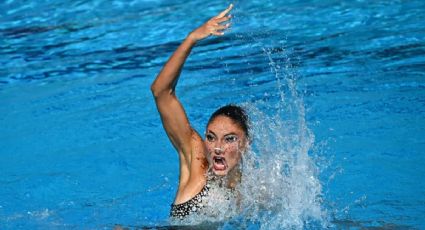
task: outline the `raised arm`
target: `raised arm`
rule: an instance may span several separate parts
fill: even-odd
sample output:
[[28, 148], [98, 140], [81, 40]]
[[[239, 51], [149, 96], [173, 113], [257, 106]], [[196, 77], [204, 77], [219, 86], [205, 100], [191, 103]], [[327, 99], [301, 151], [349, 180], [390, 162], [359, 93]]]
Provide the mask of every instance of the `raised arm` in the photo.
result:
[[222, 25], [222, 23], [227, 21], [230, 17], [226, 16], [233, 6], [232, 4], [228, 8], [215, 17], [212, 18], [204, 24], [189, 34], [183, 42], [172, 55], [158, 75], [151, 86], [151, 89], [155, 99], [156, 104], [162, 120], [163, 126], [171, 142], [178, 152], [187, 158], [192, 151], [191, 142], [194, 132], [189, 122], [182, 105], [176, 97], [175, 90], [181, 70], [187, 58], [196, 42], [205, 38], [211, 35], [219, 36], [224, 34], [223, 31], [229, 27], [229, 24]]

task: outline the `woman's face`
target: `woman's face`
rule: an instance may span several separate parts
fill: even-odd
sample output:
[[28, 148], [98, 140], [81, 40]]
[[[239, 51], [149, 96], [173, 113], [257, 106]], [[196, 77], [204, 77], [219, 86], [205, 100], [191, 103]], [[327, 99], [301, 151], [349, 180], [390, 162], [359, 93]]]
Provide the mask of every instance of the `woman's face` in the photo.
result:
[[205, 137], [205, 142], [208, 152], [207, 158], [210, 166], [215, 175], [223, 176], [229, 174], [227, 173], [237, 166], [240, 161], [242, 154], [246, 149], [248, 141], [244, 131], [240, 126], [231, 119], [223, 115], [219, 115], [208, 124]]

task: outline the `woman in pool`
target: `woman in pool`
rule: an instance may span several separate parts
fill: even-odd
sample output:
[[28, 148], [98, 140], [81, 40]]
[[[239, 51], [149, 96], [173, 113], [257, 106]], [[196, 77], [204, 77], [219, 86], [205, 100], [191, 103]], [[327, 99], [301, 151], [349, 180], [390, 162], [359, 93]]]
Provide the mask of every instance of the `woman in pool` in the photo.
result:
[[213, 178], [226, 178], [224, 187], [231, 190], [237, 185], [240, 179], [240, 173], [239, 164], [243, 153], [249, 145], [248, 120], [246, 113], [241, 107], [233, 105], [224, 106], [213, 113], [206, 126], [205, 140], [191, 127], [182, 105], [175, 94], [175, 90], [181, 70], [191, 50], [197, 42], [210, 36], [222, 36], [231, 23], [227, 23], [231, 16], [228, 14], [234, 5], [230, 5], [227, 9], [209, 20], [204, 24], [190, 33], [169, 59], [153, 83], [151, 89], [165, 130], [179, 157], [180, 169], [179, 185], [175, 199], [171, 209], [171, 216], [180, 219], [193, 213], [201, 211], [205, 206], [205, 200], [212, 196], [209, 184]]

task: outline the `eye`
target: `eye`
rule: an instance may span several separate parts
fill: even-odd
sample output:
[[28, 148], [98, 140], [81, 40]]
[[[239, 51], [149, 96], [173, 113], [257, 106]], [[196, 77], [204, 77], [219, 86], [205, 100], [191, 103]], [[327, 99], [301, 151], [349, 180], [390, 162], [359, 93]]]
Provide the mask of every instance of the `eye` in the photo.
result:
[[209, 133], [207, 133], [206, 136], [207, 141], [211, 142], [215, 140], [215, 136]]
[[225, 137], [225, 142], [228, 143], [232, 143], [237, 141], [238, 139], [239, 138], [235, 135], [230, 135]]

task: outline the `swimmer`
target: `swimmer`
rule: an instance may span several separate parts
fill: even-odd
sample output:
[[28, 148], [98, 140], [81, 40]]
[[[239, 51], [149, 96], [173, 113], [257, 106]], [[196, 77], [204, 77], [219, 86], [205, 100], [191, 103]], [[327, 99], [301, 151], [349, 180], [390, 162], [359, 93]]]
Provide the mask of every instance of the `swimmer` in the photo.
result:
[[212, 114], [207, 124], [204, 140], [192, 127], [181, 104], [176, 95], [176, 86], [183, 66], [193, 47], [201, 40], [211, 36], [222, 36], [230, 26], [229, 21], [231, 17], [229, 13], [233, 7], [231, 3], [229, 7], [190, 33], [166, 63], [152, 84], [151, 88], [162, 123], [170, 141], [178, 153], [180, 167], [179, 184], [174, 202], [171, 207], [171, 216], [182, 219], [189, 215], [202, 209], [201, 202], [209, 196], [209, 175], [216, 177], [226, 177], [225, 188], [232, 189], [240, 182], [240, 164], [242, 156], [249, 146], [249, 135], [248, 118], [245, 112], [241, 107], [234, 105], [227, 105], [220, 108]]

